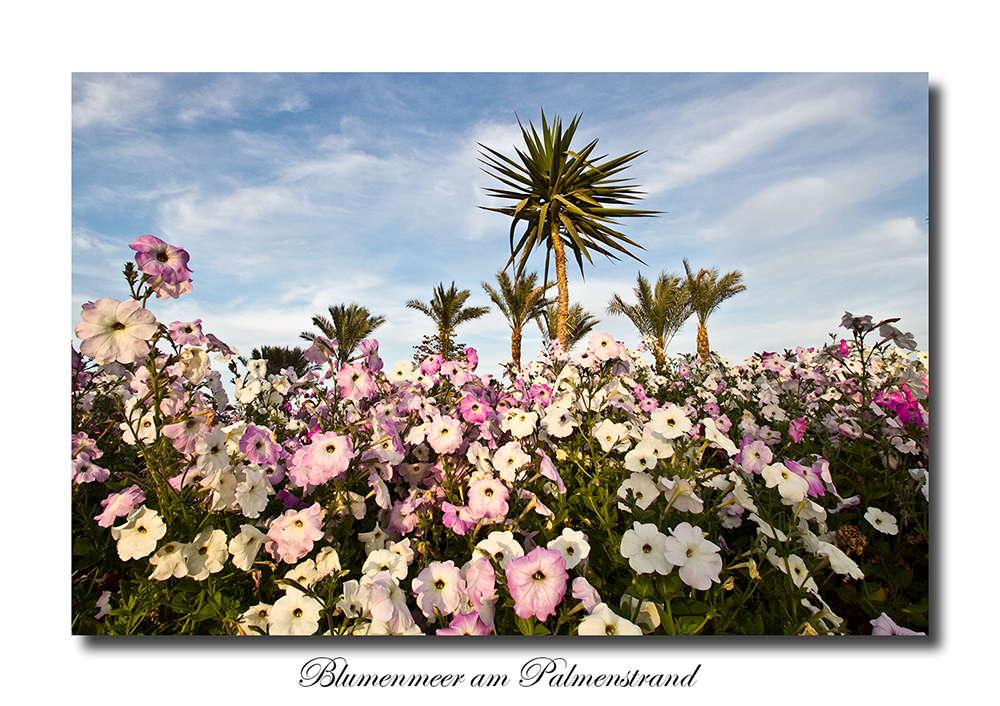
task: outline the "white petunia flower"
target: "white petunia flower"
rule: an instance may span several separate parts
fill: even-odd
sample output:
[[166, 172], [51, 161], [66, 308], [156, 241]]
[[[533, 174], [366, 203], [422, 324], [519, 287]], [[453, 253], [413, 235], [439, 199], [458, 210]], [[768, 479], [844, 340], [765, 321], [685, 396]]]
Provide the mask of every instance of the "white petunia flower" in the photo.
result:
[[895, 536], [898, 532], [897, 520], [894, 516], [875, 507], [868, 507], [864, 517], [872, 527], [883, 533]]

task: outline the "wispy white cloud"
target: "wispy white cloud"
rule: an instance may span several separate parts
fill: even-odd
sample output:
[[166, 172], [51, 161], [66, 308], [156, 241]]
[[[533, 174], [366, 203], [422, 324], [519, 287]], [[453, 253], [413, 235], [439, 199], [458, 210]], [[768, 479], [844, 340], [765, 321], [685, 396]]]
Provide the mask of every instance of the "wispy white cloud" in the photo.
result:
[[161, 95], [161, 82], [155, 76], [128, 74], [79, 74], [74, 77], [72, 118], [74, 129], [93, 126], [124, 127], [153, 108]]

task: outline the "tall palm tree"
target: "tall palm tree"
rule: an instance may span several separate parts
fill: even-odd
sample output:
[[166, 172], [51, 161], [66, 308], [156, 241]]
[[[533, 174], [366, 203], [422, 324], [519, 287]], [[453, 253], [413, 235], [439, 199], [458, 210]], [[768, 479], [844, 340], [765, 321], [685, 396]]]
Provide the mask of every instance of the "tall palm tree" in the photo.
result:
[[[581, 117], [576, 115], [565, 131], [558, 116], [550, 126], [543, 110], [541, 136], [529, 121], [530, 132], [518, 121], [527, 150], [515, 149], [519, 162], [481, 144], [484, 170], [508, 188], [487, 188], [487, 193], [512, 204], [498, 208], [482, 207], [511, 217], [509, 266], [518, 258], [515, 279], [523, 274], [530, 251], [544, 246], [546, 251], [544, 281], [548, 281], [550, 255], [555, 263], [558, 298], [557, 336], [565, 348], [568, 334], [569, 298], [566, 270], [566, 250], [572, 251], [583, 277], [583, 258], [592, 264], [591, 252], [597, 252], [617, 261], [616, 251], [643, 262], [625, 246], [642, 247], [614, 229], [619, 217], [651, 217], [658, 212], [622, 207], [639, 199], [642, 194], [626, 183], [627, 179], [613, 178], [644, 152], [633, 152], [611, 159], [591, 156], [597, 144], [596, 138], [577, 152], [570, 148]], [[515, 245], [515, 231], [522, 222], [526, 228]]]
[[640, 333], [651, 345], [657, 369], [662, 370], [666, 365], [665, 351], [673, 337], [692, 313], [689, 294], [684, 282], [678, 274], [668, 274], [664, 271], [659, 276], [654, 289], [641, 273], [637, 275], [637, 284], [633, 291], [637, 299], [637, 304], [626, 304], [618, 294], [613, 294], [606, 311], [611, 314], [627, 316], [632, 322]]
[[532, 273], [515, 279], [513, 283], [505, 271], [501, 270], [496, 275], [498, 289], [494, 289], [489, 283], [482, 283], [483, 288], [508, 321], [511, 331], [511, 357], [519, 369], [521, 365], [521, 348], [523, 327], [529, 320], [535, 320], [544, 315], [549, 302], [545, 295], [551, 284], [537, 285], [537, 273]]
[[[329, 319], [321, 315], [313, 316], [312, 322], [321, 332], [323, 336], [337, 341], [338, 347], [336, 358], [342, 364], [349, 361], [360, 344], [385, 322], [384, 316], [373, 316], [366, 307], [353, 303], [346, 306], [342, 304], [328, 307]], [[316, 334], [303, 331], [300, 335], [303, 340], [314, 341]]]
[[[567, 320], [567, 342], [563, 347], [564, 351], [569, 351], [582, 340], [587, 337], [596, 326], [600, 322], [593, 313], [584, 310], [583, 306], [575, 302], [569, 309]], [[558, 340], [557, 331], [559, 314], [557, 305], [551, 304], [546, 308], [544, 316], [537, 320], [543, 339], [543, 343], [547, 346], [554, 340]]]
[[481, 317], [490, 311], [488, 307], [465, 307], [464, 304], [471, 294], [470, 290], [458, 290], [453, 282], [447, 291], [442, 283], [435, 288], [433, 297], [429, 304], [416, 300], [411, 300], [406, 303], [407, 307], [420, 311], [430, 317], [437, 327], [437, 353], [449, 360], [455, 352], [453, 339], [455, 329], [461, 324]]
[[698, 320], [697, 351], [702, 361], [708, 358], [710, 351], [706, 324], [709, 316], [726, 300], [745, 290], [746, 286], [742, 282], [742, 273], [738, 271], [730, 272], [720, 277], [718, 267], [711, 270], [702, 269], [695, 275], [690, 268], [687, 259], [683, 260], [687, 278], [685, 283], [690, 299], [690, 305]]

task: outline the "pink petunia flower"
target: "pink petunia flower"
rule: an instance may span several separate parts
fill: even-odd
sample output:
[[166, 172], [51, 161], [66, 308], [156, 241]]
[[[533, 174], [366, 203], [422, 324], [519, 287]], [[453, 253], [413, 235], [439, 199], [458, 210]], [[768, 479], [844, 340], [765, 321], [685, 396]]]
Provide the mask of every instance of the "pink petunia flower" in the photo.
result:
[[133, 485], [120, 492], [111, 494], [100, 502], [105, 511], [94, 518], [100, 527], [110, 527], [118, 517], [125, 517], [134, 509], [145, 502], [145, 494], [138, 485]]
[[457, 535], [464, 535], [475, 526], [480, 518], [473, 513], [467, 506], [456, 506], [447, 502], [442, 502], [441, 507], [443, 511], [443, 524], [450, 529]]
[[522, 557], [511, 559], [505, 567], [508, 588], [515, 603], [515, 612], [520, 619], [535, 616], [541, 621], [556, 613], [556, 608], [566, 593], [568, 577], [565, 560], [558, 551], [550, 550], [539, 546]]
[[798, 443], [804, 437], [807, 426], [806, 418], [800, 417], [790, 422], [789, 427], [789, 436], [794, 443]]
[[191, 272], [187, 266], [189, 255], [185, 250], [170, 245], [152, 235], [142, 235], [128, 246], [136, 252], [135, 259], [140, 270], [154, 278], [160, 277], [165, 284], [177, 285], [190, 279]]
[[440, 628], [436, 630], [436, 635], [489, 635], [494, 629], [482, 621], [478, 612], [472, 612], [468, 613], [457, 613], [447, 628]]
[[311, 551], [315, 542], [324, 536], [322, 525], [325, 512], [318, 502], [313, 505], [301, 511], [289, 510], [274, 520], [267, 534], [269, 541], [266, 547], [271, 556], [287, 563], [295, 563]]
[[294, 486], [320, 485], [346, 472], [355, 454], [351, 438], [331, 432], [313, 436], [310, 444], [302, 447], [294, 454], [289, 470], [289, 478]]
[[175, 321], [170, 323], [169, 328], [169, 334], [174, 343], [180, 346], [186, 345], [197, 346], [205, 345], [208, 341], [202, 331], [202, 319], [197, 319], [191, 322], [185, 322]]
[[434, 618], [436, 612], [442, 616], [451, 615], [459, 609], [465, 587], [465, 583], [461, 576], [461, 572], [452, 560], [443, 562], [435, 561], [424, 568], [412, 582], [411, 586], [419, 608], [428, 619]]
[[503, 519], [508, 511], [507, 499], [510, 493], [499, 479], [485, 478], [475, 482], [470, 486], [468, 507], [471, 513], [478, 518]]

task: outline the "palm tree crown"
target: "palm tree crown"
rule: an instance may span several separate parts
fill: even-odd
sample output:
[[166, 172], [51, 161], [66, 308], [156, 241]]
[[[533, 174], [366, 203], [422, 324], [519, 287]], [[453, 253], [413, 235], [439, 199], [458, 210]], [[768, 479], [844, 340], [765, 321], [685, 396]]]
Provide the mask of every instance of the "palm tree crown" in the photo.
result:
[[[577, 302], [569, 307], [567, 322], [567, 342], [562, 348], [568, 352], [582, 340], [587, 337], [600, 322], [593, 313], [584, 310], [583, 306]], [[549, 346], [553, 340], [557, 340], [558, 310], [556, 305], [550, 304], [546, 309], [544, 316], [537, 320], [543, 339], [544, 345]]]
[[661, 272], [654, 288], [641, 274], [637, 274], [637, 284], [633, 291], [637, 299], [637, 304], [626, 304], [618, 294], [614, 294], [607, 308], [608, 313], [627, 316], [650, 345], [656, 362], [657, 369], [662, 370], [666, 363], [665, 351], [673, 337], [692, 313], [689, 294], [684, 282], [678, 274]]
[[[336, 356], [338, 362], [345, 363], [350, 360], [358, 346], [363, 341], [385, 322], [384, 316], [373, 316], [366, 307], [353, 303], [349, 305], [339, 305], [328, 307], [329, 319], [321, 315], [314, 316], [312, 322], [321, 332], [323, 336], [337, 341], [338, 345]], [[299, 337], [310, 342], [316, 339], [316, 334], [309, 332], [302, 332]]]
[[499, 289], [494, 289], [490, 284], [482, 282], [482, 286], [507, 320], [512, 331], [511, 346], [511, 357], [520, 369], [522, 333], [524, 325], [529, 321], [545, 315], [545, 311], [550, 302], [545, 295], [551, 284], [537, 285], [537, 273], [532, 273], [515, 279], [513, 283], [505, 271], [500, 270], [496, 276]]
[[438, 353], [449, 360], [454, 352], [454, 330], [463, 323], [479, 318], [489, 312], [489, 307], [465, 307], [464, 304], [471, 294], [470, 290], [458, 290], [453, 282], [447, 291], [442, 283], [435, 288], [433, 297], [429, 304], [416, 300], [411, 300], [406, 303], [407, 307], [420, 311], [430, 317], [438, 329]]
[[683, 262], [687, 277], [685, 284], [689, 294], [691, 308], [698, 320], [697, 351], [703, 361], [707, 359], [710, 353], [707, 330], [707, 319], [723, 302], [746, 289], [742, 281], [743, 274], [739, 271], [730, 272], [720, 277], [718, 267], [711, 270], [702, 269], [695, 275], [692, 271], [686, 258]]
[[[628, 180], [614, 177], [644, 152], [634, 152], [612, 159], [591, 156], [597, 144], [596, 139], [577, 152], [570, 147], [581, 117], [577, 115], [564, 131], [559, 117], [550, 125], [542, 111], [542, 135], [529, 122], [530, 132], [518, 121], [527, 150], [515, 149], [519, 162], [481, 144], [485, 171], [508, 187], [486, 189], [489, 195], [512, 203], [498, 208], [482, 207], [511, 217], [509, 267], [517, 259], [515, 279], [523, 273], [528, 257], [533, 250], [544, 246], [546, 250], [544, 281], [548, 280], [550, 254], [555, 263], [558, 292], [558, 337], [565, 347], [569, 309], [568, 285], [566, 275], [566, 249], [571, 250], [583, 274], [583, 258], [592, 264], [591, 252], [597, 252], [617, 261], [617, 253], [623, 253], [641, 262], [626, 246], [641, 247], [612, 227], [617, 225], [616, 218], [653, 216], [658, 212], [624, 207], [640, 198], [642, 194], [627, 184]], [[522, 222], [526, 229], [515, 244], [515, 232]]]
[[305, 359], [303, 350], [299, 347], [275, 346], [264, 345], [259, 348], [253, 348], [251, 355], [251, 360], [266, 360], [266, 375], [276, 375], [286, 368], [292, 368], [296, 375], [300, 378], [316, 366]]

